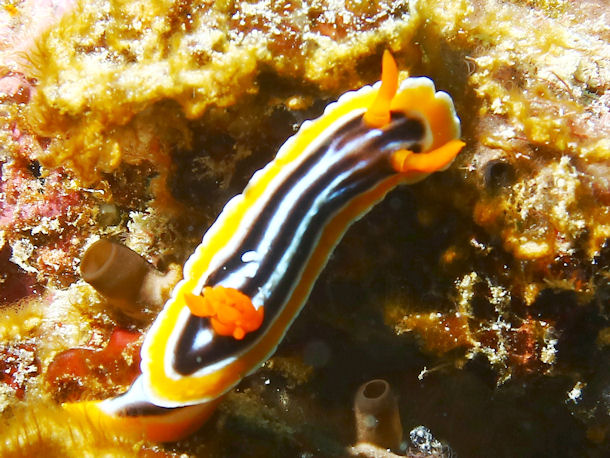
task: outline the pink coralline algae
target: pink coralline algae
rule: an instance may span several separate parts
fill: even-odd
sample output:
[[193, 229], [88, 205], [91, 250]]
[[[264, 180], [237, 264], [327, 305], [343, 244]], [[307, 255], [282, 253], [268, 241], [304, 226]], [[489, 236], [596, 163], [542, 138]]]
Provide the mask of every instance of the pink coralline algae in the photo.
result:
[[0, 179], [0, 191], [4, 197], [0, 204], [0, 229], [7, 230], [14, 230], [27, 229], [39, 224], [43, 218], [54, 218], [63, 217], [74, 212], [70, 210], [82, 200], [79, 192], [66, 190], [61, 184], [64, 177], [62, 171], [54, 170], [43, 180], [36, 179], [37, 172], [5, 163], [2, 167], [2, 175]]
[[16, 103], [27, 103], [30, 98], [32, 88], [30, 83], [24, 75], [19, 73], [9, 73], [0, 79], [0, 99], [4, 99]]
[[[0, 164], [0, 230], [2, 246], [9, 252], [8, 259], [22, 269], [17, 277], [12, 279], [11, 292], [6, 292], [7, 300], [16, 300], [22, 295], [16, 294], [17, 290], [28, 290], [29, 277], [26, 273], [35, 275], [38, 282], [46, 283], [51, 277], [55, 281], [74, 276], [74, 259], [85, 240], [84, 234], [91, 223], [92, 209], [84, 209], [88, 199], [84, 191], [75, 187], [61, 169], [52, 170], [42, 174], [37, 162], [20, 157]], [[25, 283], [19, 284], [22, 279]]]
[[6, 384], [15, 392], [15, 396], [19, 399], [23, 399], [26, 393], [26, 384], [29, 379], [38, 375], [40, 370], [40, 364], [36, 356], [36, 349], [34, 344], [30, 342], [25, 342], [12, 345], [0, 344], [0, 384]]

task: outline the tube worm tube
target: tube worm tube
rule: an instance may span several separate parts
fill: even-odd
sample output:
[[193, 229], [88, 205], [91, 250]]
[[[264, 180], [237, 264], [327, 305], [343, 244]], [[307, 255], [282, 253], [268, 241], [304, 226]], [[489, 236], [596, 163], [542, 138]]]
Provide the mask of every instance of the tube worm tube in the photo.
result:
[[399, 449], [403, 439], [403, 431], [399, 414], [397, 400], [388, 382], [380, 379], [374, 379], [360, 386], [355, 397], [354, 403], [357, 437], [357, 442], [367, 442], [381, 447], [395, 450]]
[[172, 269], [166, 274], [159, 273], [153, 266], [137, 253], [124, 245], [105, 239], [100, 239], [87, 248], [81, 260], [80, 271], [82, 278], [104, 296], [114, 301], [119, 302], [123, 311], [129, 314], [139, 312], [137, 305], [139, 303], [149, 306], [161, 306], [167, 298], [171, 289], [178, 280], [179, 274], [176, 269]]

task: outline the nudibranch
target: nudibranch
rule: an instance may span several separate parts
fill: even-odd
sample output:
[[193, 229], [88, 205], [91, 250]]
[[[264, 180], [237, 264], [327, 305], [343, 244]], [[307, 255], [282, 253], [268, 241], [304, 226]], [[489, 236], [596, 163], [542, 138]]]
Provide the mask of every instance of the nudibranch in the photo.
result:
[[406, 79], [398, 86], [398, 71], [393, 57], [387, 50], [383, 57], [381, 82], [344, 94], [317, 119], [303, 123], [299, 131], [282, 146], [274, 160], [254, 175], [242, 194], [231, 199], [184, 266], [184, 275], [145, 337], [141, 353], [141, 375], [126, 393], [113, 399], [67, 405], [69, 409], [80, 411], [100, 424], [113, 424], [123, 430], [157, 441], [171, 441], [188, 435], [204, 422], [224, 394], [271, 356], [308, 298], [314, 283], [332, 251], [350, 225], [366, 213], [398, 184], [417, 182], [433, 172], [446, 169], [464, 145], [460, 140], [460, 125], [451, 98], [444, 92], [436, 92], [431, 80], [424, 77]]

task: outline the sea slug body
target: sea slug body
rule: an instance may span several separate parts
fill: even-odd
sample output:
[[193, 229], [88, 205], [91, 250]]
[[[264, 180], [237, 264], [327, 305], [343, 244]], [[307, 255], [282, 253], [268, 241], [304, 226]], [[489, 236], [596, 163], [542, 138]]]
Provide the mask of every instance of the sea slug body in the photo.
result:
[[388, 51], [383, 59], [382, 82], [345, 94], [328, 106], [320, 118], [304, 123], [299, 131], [282, 146], [274, 160], [255, 174], [244, 191], [229, 202], [184, 266], [184, 277], [146, 335], [142, 350], [142, 374], [126, 394], [106, 401], [71, 404], [66, 406], [96, 419], [157, 441], [175, 440], [191, 433], [210, 415], [220, 398], [273, 353], [306, 301], [315, 281], [332, 251], [350, 225], [368, 211], [398, 184], [418, 182], [432, 172], [446, 169], [464, 145], [459, 139], [460, 125], [450, 98], [446, 93], [436, 91], [429, 78], [408, 78], [399, 85], [396, 64]]

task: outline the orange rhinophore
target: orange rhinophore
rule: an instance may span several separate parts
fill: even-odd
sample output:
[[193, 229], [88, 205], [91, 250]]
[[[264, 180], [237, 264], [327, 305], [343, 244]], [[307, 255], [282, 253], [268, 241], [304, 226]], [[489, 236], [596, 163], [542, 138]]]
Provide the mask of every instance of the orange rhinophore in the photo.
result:
[[382, 62], [382, 74], [381, 85], [373, 103], [367, 110], [363, 118], [365, 123], [371, 127], [381, 127], [388, 124], [391, 118], [390, 108], [391, 102], [395, 95], [398, 87], [398, 71], [396, 63], [390, 52], [386, 50], [383, 55]]
[[440, 147], [431, 151], [424, 153], [417, 153], [407, 150], [399, 150], [392, 155], [391, 162], [393, 168], [398, 172], [405, 173], [409, 172], [428, 173], [443, 169], [450, 164], [465, 145], [464, 141], [456, 140], [451, 140]]

